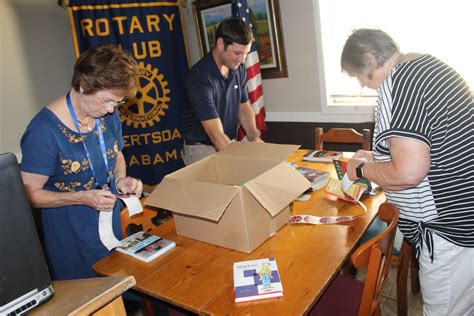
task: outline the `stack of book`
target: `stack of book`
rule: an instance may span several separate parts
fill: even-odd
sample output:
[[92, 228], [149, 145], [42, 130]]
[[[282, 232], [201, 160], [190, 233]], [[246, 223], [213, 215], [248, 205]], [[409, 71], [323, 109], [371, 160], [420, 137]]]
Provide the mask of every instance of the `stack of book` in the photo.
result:
[[318, 170], [310, 168], [295, 166], [296, 170], [300, 172], [311, 184], [309, 191], [314, 191], [325, 186], [327, 182], [329, 177], [329, 173], [325, 171]]
[[160, 236], [151, 235], [142, 231], [140, 231], [120, 241], [121, 245], [116, 248], [117, 251], [121, 252], [145, 262], [149, 262], [154, 259], [162, 255], [170, 250], [176, 246], [176, 242], [158, 237]]

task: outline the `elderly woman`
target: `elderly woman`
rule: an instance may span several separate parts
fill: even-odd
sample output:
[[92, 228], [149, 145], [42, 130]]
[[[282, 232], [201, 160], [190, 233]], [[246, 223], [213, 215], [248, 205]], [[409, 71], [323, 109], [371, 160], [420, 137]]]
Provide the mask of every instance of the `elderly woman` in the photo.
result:
[[122, 152], [123, 144], [121, 129], [121, 122], [115, 110], [116, 106], [124, 103], [125, 98], [134, 96], [137, 89], [137, 64], [131, 56], [113, 45], [99, 45], [82, 54], [76, 62], [72, 82], [72, 89], [66, 94], [45, 107], [33, 118], [21, 140], [22, 158], [21, 167], [24, 184], [31, 203], [33, 207], [42, 209], [42, 219], [44, 234], [46, 255], [51, 274], [53, 279], [69, 279], [93, 277], [92, 264], [110, 253], [101, 242], [98, 230], [99, 212], [113, 212], [113, 230], [117, 238], [121, 239], [120, 220], [119, 213], [122, 204], [117, 202], [117, 194], [133, 194], [140, 196], [142, 192], [142, 185], [139, 180], [126, 176], [126, 166]]
[[474, 271], [473, 267], [474, 247], [474, 103], [469, 87], [460, 75], [446, 64], [431, 55], [414, 53], [402, 54], [392, 38], [381, 30], [358, 29], [348, 38], [342, 51], [341, 65], [344, 72], [358, 80], [361, 85], [377, 90], [379, 97], [376, 113], [373, 152], [358, 151], [348, 163], [348, 175], [353, 180], [364, 177], [383, 186], [388, 200], [397, 205], [400, 211], [399, 228], [407, 239], [416, 244], [420, 267], [420, 279], [424, 305], [424, 313], [428, 315], [474, 315]]

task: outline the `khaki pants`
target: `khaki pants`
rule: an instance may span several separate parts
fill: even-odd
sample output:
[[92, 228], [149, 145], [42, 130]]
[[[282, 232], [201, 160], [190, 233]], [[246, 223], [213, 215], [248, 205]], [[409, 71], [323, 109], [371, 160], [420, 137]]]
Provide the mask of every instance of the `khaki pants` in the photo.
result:
[[183, 161], [185, 165], [189, 165], [193, 163], [209, 156], [215, 153], [216, 153], [216, 151], [214, 147], [210, 145], [201, 144], [193, 145], [188, 145], [184, 144], [183, 146], [182, 155]]
[[420, 269], [419, 273], [421, 290], [424, 303], [423, 310], [423, 315], [444, 316], [461, 316], [474, 315], [474, 248], [466, 248], [458, 246], [447, 241], [433, 233], [434, 251], [434, 260], [432, 263], [428, 253], [426, 244], [424, 244], [419, 259]]

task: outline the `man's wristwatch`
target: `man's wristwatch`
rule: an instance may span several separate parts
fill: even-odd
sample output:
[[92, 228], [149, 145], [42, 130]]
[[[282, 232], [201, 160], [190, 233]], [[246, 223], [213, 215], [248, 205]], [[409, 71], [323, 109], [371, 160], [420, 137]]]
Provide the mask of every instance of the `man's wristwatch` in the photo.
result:
[[362, 163], [358, 166], [356, 168], [356, 174], [358, 178], [362, 178], [364, 177], [363, 168], [364, 164], [365, 166], [365, 162]]

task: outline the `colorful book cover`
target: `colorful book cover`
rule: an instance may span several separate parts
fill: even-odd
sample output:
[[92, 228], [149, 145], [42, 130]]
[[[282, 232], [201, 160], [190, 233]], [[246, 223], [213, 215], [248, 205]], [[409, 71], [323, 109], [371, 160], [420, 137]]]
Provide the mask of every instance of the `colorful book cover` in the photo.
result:
[[241, 302], [264, 299], [283, 296], [283, 290], [281, 281], [278, 270], [277, 264], [275, 259], [272, 256], [271, 258], [261, 259], [239, 262], [235, 262], [233, 265], [235, 302]]
[[303, 160], [317, 162], [331, 162], [338, 159], [342, 157], [343, 153], [340, 151], [315, 150], [310, 150], [303, 156]]
[[329, 172], [309, 168], [296, 166], [296, 170], [302, 174], [307, 180], [311, 182], [311, 186], [309, 190], [307, 191], [313, 191], [322, 187], [327, 183], [327, 180], [329, 176]]
[[140, 231], [126, 238], [121, 241], [121, 246], [117, 247], [116, 250], [141, 260], [145, 262], [149, 262], [167, 252], [176, 246], [176, 242], [168, 240], [155, 235], [151, 235], [142, 231]]
[[[358, 184], [360, 184], [366, 187], [368, 193], [373, 192], [378, 192], [380, 188], [378, 185], [364, 178], [360, 178], [353, 183]], [[335, 160], [333, 162], [335, 167], [338, 178], [341, 180], [346, 172], [347, 168], [347, 161]]]
[[343, 191], [342, 186], [342, 181], [338, 179], [330, 178], [326, 187], [326, 192], [339, 198], [353, 203], [357, 203], [360, 199], [362, 195], [366, 190], [367, 188], [365, 184], [358, 184], [354, 183], [349, 187], [347, 191]]

